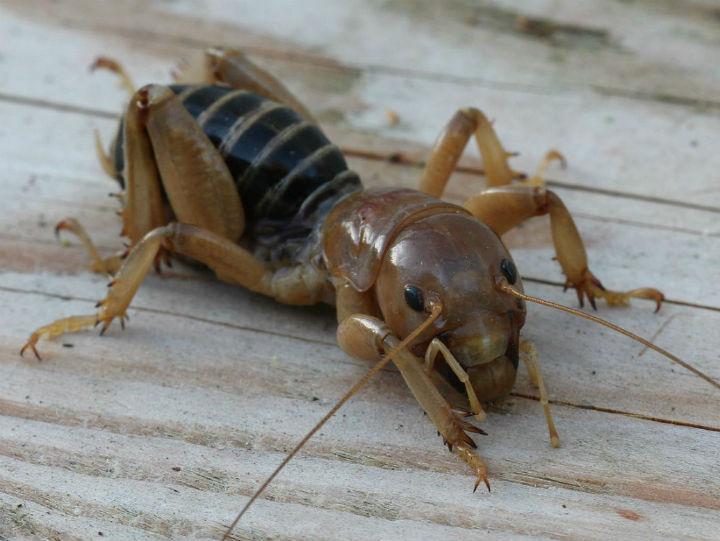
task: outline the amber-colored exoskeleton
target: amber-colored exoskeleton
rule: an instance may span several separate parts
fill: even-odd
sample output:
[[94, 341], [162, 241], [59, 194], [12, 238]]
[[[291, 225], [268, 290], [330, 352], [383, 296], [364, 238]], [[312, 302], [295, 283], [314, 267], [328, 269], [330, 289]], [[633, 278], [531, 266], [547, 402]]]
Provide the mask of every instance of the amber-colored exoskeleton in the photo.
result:
[[[130, 241], [125, 257], [100, 258], [80, 224], [70, 218], [57, 227], [75, 232], [93, 254], [93, 269], [114, 275], [109, 292], [96, 314], [64, 318], [34, 331], [24, 347], [36, 352], [37, 340], [99, 324], [104, 331], [115, 317], [124, 323], [127, 308], [148, 270], [174, 255], [190, 258], [210, 267], [221, 280], [243, 286], [289, 304], [305, 305], [323, 302], [337, 306], [339, 347], [356, 358], [380, 361], [303, 440], [291, 455], [380, 367], [392, 359], [446, 444], [470, 465], [478, 480], [489, 486], [486, 470], [467, 432], [483, 432], [462, 417], [484, 418], [482, 403], [501, 399], [512, 390], [521, 358], [540, 392], [553, 445], [559, 445], [534, 347], [519, 336], [526, 317], [525, 300], [568, 309], [525, 295], [520, 275], [500, 236], [529, 217], [549, 214], [557, 260], [579, 300], [603, 298], [610, 304], [627, 304], [632, 296], [654, 299], [659, 309], [663, 296], [656, 289], [642, 288], [623, 293], [606, 290], [589, 269], [586, 254], [574, 221], [558, 196], [544, 187], [543, 170], [550, 160], [563, 158], [551, 150], [534, 178], [525, 181], [508, 166], [508, 157], [486, 117], [475, 108], [460, 109], [445, 128], [431, 152], [417, 189], [364, 190], [357, 174], [349, 170], [339, 149], [327, 140], [308, 111], [278, 81], [234, 50], [210, 49], [182, 69], [171, 86], [150, 85], [134, 90], [108, 156], [98, 144], [102, 166], [121, 186], [123, 233]], [[483, 157], [488, 187], [458, 206], [439, 199], [466, 144], [474, 136]], [[437, 373], [450, 380], [468, 396], [467, 412], [454, 411], [435, 383]], [[117, 63], [103, 57], [95, 65], [117, 71], [132, 90], [132, 83]], [[717, 386], [716, 382], [671, 355], [664, 353]]]

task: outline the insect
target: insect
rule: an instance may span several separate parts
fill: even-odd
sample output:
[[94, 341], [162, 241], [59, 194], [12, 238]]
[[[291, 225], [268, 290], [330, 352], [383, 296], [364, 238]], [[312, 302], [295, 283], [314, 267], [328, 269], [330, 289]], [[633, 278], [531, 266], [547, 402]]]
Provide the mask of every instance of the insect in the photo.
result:
[[[208, 266], [222, 280], [259, 292], [288, 304], [307, 305], [323, 302], [337, 306], [339, 346], [352, 357], [378, 361], [372, 369], [310, 432], [251, 499], [243, 512], [304, 442], [372, 375], [391, 359], [449, 448], [470, 466], [478, 484], [489, 484], [487, 472], [468, 433], [483, 432], [464, 418], [485, 419], [482, 404], [503, 398], [513, 387], [521, 358], [539, 389], [553, 446], [559, 444], [534, 346], [519, 336], [526, 319], [526, 300], [577, 312], [524, 294], [521, 276], [499, 236], [530, 217], [549, 214], [557, 259], [581, 303], [603, 297], [610, 305], [627, 304], [634, 297], [654, 299], [660, 308], [662, 293], [649, 287], [620, 292], [606, 290], [589, 269], [585, 249], [572, 217], [558, 196], [545, 188], [542, 176], [547, 163], [562, 156], [550, 151], [535, 177], [525, 181], [507, 165], [508, 156], [486, 118], [477, 108], [458, 110], [436, 142], [416, 190], [399, 189], [363, 190], [359, 176], [348, 168], [339, 149], [327, 140], [306, 108], [275, 79], [234, 50], [216, 48], [206, 51], [177, 74], [175, 86], [147, 85], [135, 91], [124, 71], [110, 59], [101, 59], [95, 64], [119, 73], [133, 92], [109, 155], [99, 152], [104, 170], [121, 184], [123, 233], [130, 241], [125, 257], [100, 258], [80, 224], [68, 219], [57, 227], [77, 233], [93, 255], [93, 268], [114, 275], [107, 295], [96, 314], [66, 317], [34, 331], [20, 353], [35, 348], [38, 340], [100, 324], [103, 332], [116, 317], [124, 325], [126, 310], [147, 272], [173, 256], [187, 257]], [[458, 206], [439, 199], [469, 139], [475, 137], [483, 157], [489, 187]], [[438, 373], [467, 394], [468, 411], [454, 411], [434, 381]], [[712, 383], [717, 383], [667, 352], [612, 325], [603, 323], [656, 349]]]

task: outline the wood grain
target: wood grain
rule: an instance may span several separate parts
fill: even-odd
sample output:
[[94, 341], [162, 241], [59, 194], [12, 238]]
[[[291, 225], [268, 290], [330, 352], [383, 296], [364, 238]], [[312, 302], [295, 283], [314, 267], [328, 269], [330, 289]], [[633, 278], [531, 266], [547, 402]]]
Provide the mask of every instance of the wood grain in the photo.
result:
[[[121, 59], [138, 83], [167, 80], [174, 63], [195, 49], [218, 42], [242, 47], [286, 82], [310, 107], [368, 185], [415, 186], [428, 146], [457, 107], [477, 105], [491, 115], [507, 148], [522, 152], [513, 165], [531, 172], [550, 147], [568, 156], [569, 168], [550, 170], [551, 184], [577, 218], [594, 271], [610, 287], [656, 286], [670, 299], [657, 315], [641, 300], [628, 309], [599, 308], [598, 314], [653, 340], [720, 380], [720, 293], [720, 160], [716, 151], [720, 126], [715, 5], [711, 2], [545, 2], [446, 2], [384, 2], [304, 3], [300, 10], [278, 0], [263, 3], [208, 0], [122, 4], [88, 1], [6, 1], [0, 8], [0, 97], [0, 394], [0, 539], [142, 539], [216, 539], [263, 478], [368, 367], [344, 355], [335, 344], [335, 317], [330, 307], [294, 308], [216, 281], [206, 273], [179, 265], [160, 276], [149, 276], [132, 304], [128, 329], [111, 329], [104, 338], [85, 332], [42, 343], [43, 363], [16, 354], [32, 328], [64, 315], [89, 312], [105, 292], [106, 278], [88, 273], [85, 252], [72, 240], [64, 246], [53, 239], [53, 224], [70, 215], [78, 216], [107, 255], [121, 246], [113, 183], [99, 169], [92, 146], [93, 128], [109, 140], [125, 96], [109, 73], [88, 74], [87, 67], [98, 53]], [[469, 471], [445, 450], [395, 369], [384, 370], [319, 433], [270, 488], [234, 532], [237, 539], [629, 539], [715, 539], [720, 525], [720, 397], [715, 389], [642, 346], [564, 314], [531, 305], [524, 334], [537, 344], [563, 447], [551, 449], [536, 392], [522, 371], [512, 397], [492, 407], [479, 444], [490, 473], [493, 493], [472, 495]], [[529, 293], [574, 306], [573, 292], [563, 293], [546, 222], [536, 219], [507, 236]], [[448, 198], [456, 202], [484, 186], [482, 164], [472, 150], [450, 184]]]

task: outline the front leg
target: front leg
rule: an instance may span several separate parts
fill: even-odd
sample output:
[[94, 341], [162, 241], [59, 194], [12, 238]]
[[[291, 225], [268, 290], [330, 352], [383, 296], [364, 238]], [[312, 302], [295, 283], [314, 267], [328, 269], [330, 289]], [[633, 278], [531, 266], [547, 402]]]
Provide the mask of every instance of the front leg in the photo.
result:
[[[394, 356], [393, 360], [413, 394], [434, 424], [450, 450], [455, 452], [470, 465], [477, 477], [474, 489], [483, 481], [490, 490], [486, 468], [482, 461], [473, 451], [476, 445], [466, 432], [484, 433], [479, 429], [463, 420], [449, 405], [423, 368], [422, 361], [406, 350], [402, 350]], [[360, 314], [356, 314], [346, 318], [340, 325], [337, 332], [339, 345], [346, 353], [356, 358], [368, 360], [377, 360], [400, 344], [400, 340], [384, 322], [375, 317]]]

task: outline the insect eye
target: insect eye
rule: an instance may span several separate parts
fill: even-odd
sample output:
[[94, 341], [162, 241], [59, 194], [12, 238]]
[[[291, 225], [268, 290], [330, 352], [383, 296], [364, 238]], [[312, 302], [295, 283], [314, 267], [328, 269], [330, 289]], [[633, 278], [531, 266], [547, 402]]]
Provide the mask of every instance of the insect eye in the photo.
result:
[[421, 289], [415, 286], [407, 285], [404, 289], [404, 297], [407, 304], [412, 310], [420, 312], [424, 310], [424, 304], [423, 293]]
[[514, 284], [517, 280], [518, 276], [517, 270], [514, 264], [511, 260], [507, 259], [503, 259], [500, 265], [500, 267], [504, 275], [507, 279], [510, 284]]

